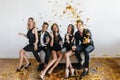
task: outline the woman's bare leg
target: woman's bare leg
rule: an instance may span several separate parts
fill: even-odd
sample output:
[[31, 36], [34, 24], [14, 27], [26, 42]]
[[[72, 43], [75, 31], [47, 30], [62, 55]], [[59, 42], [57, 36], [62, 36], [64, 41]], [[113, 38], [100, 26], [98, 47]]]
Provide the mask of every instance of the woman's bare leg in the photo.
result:
[[52, 59], [47, 65], [43, 71], [41, 72], [40, 77], [43, 78], [49, 68], [54, 64], [57, 59], [57, 55], [56, 51], [52, 51], [51, 53], [52, 55]]
[[70, 56], [74, 54], [73, 53], [72, 51], [69, 51], [65, 53], [65, 58], [66, 64], [66, 68], [70, 67], [70, 62], [71, 64], [70, 60]]
[[29, 61], [26, 54], [24, 52], [24, 56], [23, 56], [25, 60], [27, 65], [29, 64]]
[[71, 68], [72, 67], [70, 59], [70, 56], [73, 55], [73, 51], [67, 51], [69, 52], [65, 53], [65, 57], [66, 65], [65, 74], [65, 78], [68, 78], [69, 76], [69, 71], [70, 73], [69, 68], [70, 67]]
[[25, 52], [22, 48], [19, 53], [19, 64], [18, 69], [20, 69], [22, 65]]
[[57, 59], [57, 60], [50, 70], [48, 72], [50, 75], [54, 69], [59, 63], [63, 56], [62, 52], [61, 51], [57, 51], [58, 58]]

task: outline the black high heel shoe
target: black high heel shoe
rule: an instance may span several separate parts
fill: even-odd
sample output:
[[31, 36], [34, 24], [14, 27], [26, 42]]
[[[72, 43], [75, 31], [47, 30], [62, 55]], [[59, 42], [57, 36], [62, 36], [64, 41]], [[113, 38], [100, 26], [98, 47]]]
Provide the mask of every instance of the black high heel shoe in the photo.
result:
[[85, 69], [81, 74], [81, 76], [85, 76], [88, 75], [89, 70], [86, 71]]
[[28, 69], [31, 65], [31, 63], [30, 63], [24, 67], [26, 68], [24, 69]]
[[21, 71], [22, 67], [23, 69], [23, 64], [19, 69], [15, 70], [18, 72]]

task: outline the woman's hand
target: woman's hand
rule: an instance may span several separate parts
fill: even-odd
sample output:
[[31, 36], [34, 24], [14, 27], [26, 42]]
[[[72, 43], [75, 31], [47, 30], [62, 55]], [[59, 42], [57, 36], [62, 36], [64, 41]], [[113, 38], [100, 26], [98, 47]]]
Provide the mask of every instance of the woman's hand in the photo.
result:
[[25, 35], [22, 33], [18, 33], [18, 35]]
[[69, 34], [66, 34], [66, 39], [69, 40]]
[[51, 32], [50, 35], [53, 40], [54, 37], [53, 32]]
[[76, 46], [72, 46], [72, 50], [75, 51], [76, 50]]
[[66, 40], [68, 44], [70, 43], [69, 38], [69, 34], [66, 35]]
[[63, 43], [64, 42], [60, 41], [59, 44], [62, 45]]
[[18, 35], [22, 36], [26, 36], [25, 37], [27, 36], [23, 33], [18, 33]]
[[34, 44], [34, 50], [36, 51], [38, 49], [37, 44]]

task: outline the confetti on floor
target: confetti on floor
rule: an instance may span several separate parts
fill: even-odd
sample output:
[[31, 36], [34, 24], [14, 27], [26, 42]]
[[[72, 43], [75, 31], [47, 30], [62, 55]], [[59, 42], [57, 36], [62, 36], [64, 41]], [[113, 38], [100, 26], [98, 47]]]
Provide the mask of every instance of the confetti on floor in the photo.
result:
[[[120, 58], [92, 58], [90, 61], [90, 66], [89, 75], [88, 75], [84, 77], [80, 77], [79, 75], [81, 74], [82, 70], [77, 69], [77, 66], [79, 65], [73, 64], [73, 65], [76, 70], [76, 76], [72, 77], [71, 77], [67, 79], [64, 78], [65, 72], [64, 73], [65, 69], [65, 64], [61, 65], [58, 66], [51, 75], [45, 75], [45, 80], [120, 80]], [[39, 76], [40, 72], [37, 72], [38, 63], [34, 59], [30, 59], [30, 61], [32, 64], [30, 68], [28, 69], [22, 69], [22, 71], [20, 72], [16, 72], [16, 69], [18, 64], [18, 60], [16, 59], [9, 59], [11, 60], [5, 59], [0, 59], [0, 80], [39, 80]]]

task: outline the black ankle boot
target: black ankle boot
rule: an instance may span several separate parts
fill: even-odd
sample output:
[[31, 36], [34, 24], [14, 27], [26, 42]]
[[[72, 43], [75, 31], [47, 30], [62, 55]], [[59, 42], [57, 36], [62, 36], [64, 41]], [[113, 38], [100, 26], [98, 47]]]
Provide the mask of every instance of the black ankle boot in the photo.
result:
[[83, 69], [85, 67], [79, 63], [78, 65], [78, 69]]
[[90, 71], [86, 70], [88, 71], [84, 70], [81, 74], [81, 76], [85, 76], [89, 74], [87, 73]]
[[39, 64], [37, 71], [40, 71], [44, 69], [44, 63], [40, 63], [42, 64]]

